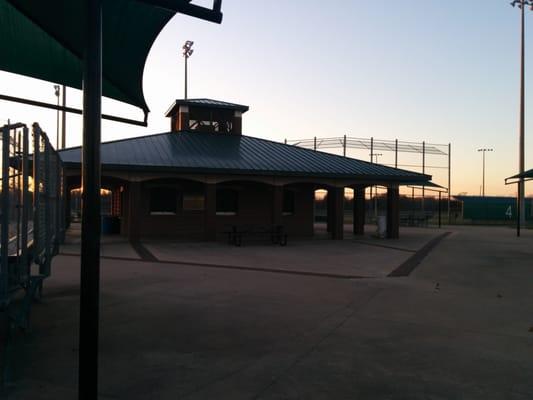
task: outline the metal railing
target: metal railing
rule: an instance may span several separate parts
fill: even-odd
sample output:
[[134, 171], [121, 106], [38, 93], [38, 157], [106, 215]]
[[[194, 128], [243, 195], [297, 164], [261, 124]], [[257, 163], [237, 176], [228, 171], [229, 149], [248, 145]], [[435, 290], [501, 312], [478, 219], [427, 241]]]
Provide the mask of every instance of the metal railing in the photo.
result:
[[[3, 340], [3, 353], [0, 359], [2, 374], [0, 378], [0, 385], [4, 384], [7, 380], [10, 361], [11, 337], [16, 328], [28, 329], [31, 301], [41, 292], [43, 280], [50, 275], [52, 258], [57, 252], [64, 235], [64, 180], [62, 163], [57, 153], [51, 146], [47, 137], [38, 124], [34, 124], [31, 132], [25, 124], [18, 123], [1, 126], [0, 150], [0, 316], [6, 318], [7, 335]], [[39, 265], [39, 272], [32, 274], [32, 264]], [[23, 297], [17, 294], [22, 291]]]

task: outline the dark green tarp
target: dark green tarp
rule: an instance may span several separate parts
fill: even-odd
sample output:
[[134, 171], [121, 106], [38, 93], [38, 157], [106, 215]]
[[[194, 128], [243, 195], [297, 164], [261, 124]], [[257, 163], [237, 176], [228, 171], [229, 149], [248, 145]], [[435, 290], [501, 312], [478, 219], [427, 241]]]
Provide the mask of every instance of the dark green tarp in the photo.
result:
[[[82, 84], [83, 32], [84, 1], [64, 0], [0, 0], [0, 69], [81, 89]], [[142, 90], [142, 77], [146, 58], [156, 36], [176, 12], [133, 0], [103, 0], [103, 95], [139, 107], [148, 113], [148, 108]], [[189, 3], [184, 0], [174, 0], [178, 3]]]

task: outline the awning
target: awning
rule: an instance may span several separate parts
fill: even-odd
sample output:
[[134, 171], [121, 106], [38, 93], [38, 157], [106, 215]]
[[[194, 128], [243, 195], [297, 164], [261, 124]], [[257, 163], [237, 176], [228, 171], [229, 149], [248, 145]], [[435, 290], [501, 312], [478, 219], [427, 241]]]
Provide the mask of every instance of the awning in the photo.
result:
[[429, 191], [433, 191], [437, 192], [446, 193], [448, 192], [448, 189], [431, 181], [423, 182], [425, 183], [415, 182], [411, 182], [403, 183], [402, 186], [406, 186], [412, 188], [420, 189], [424, 189]]
[[[0, 0], [0, 69], [10, 72], [65, 85], [78, 89], [82, 89], [82, 73], [84, 18], [85, 9], [83, 1], [63, 0], [36, 1], [32, 0]], [[146, 58], [155, 39], [166, 23], [178, 12], [217, 22], [222, 20], [221, 10], [214, 6], [212, 10], [191, 4], [189, 0], [103, 0], [103, 7], [103, 82], [103, 95], [110, 98], [141, 108], [145, 113], [149, 111], [142, 91], [142, 78]]]
[[505, 179], [505, 183], [506, 185], [520, 183], [518, 182], [522, 179], [526, 181], [528, 180], [532, 180], [533, 178], [533, 168], [529, 170], [524, 172], [523, 173], [512, 176]]

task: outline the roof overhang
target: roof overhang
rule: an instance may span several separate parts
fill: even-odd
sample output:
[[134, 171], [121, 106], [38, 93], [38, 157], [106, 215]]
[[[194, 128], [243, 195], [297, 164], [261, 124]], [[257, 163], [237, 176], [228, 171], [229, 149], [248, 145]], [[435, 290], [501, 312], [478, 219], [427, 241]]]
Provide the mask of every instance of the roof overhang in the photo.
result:
[[249, 106], [238, 104], [209, 99], [176, 99], [171, 105], [165, 114], [166, 117], [170, 117], [176, 114], [180, 106], [185, 106], [203, 108], [218, 109], [222, 109], [238, 111], [242, 113], [249, 111]]
[[418, 182], [410, 181], [412, 182], [403, 183], [402, 186], [406, 186], [410, 188], [421, 189], [437, 192], [444, 193], [448, 193], [448, 189], [429, 180], [425, 182]]
[[533, 169], [524, 172], [523, 173], [512, 176], [505, 179], [505, 183], [506, 185], [519, 183], [521, 180], [526, 181], [533, 180]]

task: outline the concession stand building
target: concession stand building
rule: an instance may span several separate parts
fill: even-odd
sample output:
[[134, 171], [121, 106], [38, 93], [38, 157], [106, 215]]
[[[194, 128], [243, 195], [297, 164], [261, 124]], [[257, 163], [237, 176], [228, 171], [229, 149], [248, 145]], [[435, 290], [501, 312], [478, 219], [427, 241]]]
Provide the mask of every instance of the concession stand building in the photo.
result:
[[[200, 240], [217, 240], [223, 238], [228, 226], [260, 225], [265, 226], [281, 226], [290, 237], [310, 237], [314, 235], [314, 207], [315, 191], [319, 189], [327, 190], [327, 224], [330, 237], [336, 240], [344, 238], [344, 189], [354, 189], [353, 233], [364, 234], [365, 205], [364, 191], [367, 186], [377, 185], [387, 187], [387, 238], [399, 237], [399, 186], [406, 184], [422, 185], [430, 180], [431, 176], [249, 136], [242, 135], [242, 115], [248, 111], [247, 106], [206, 99], [175, 100], [166, 115], [170, 120], [170, 132], [103, 143], [101, 147], [102, 175], [102, 186], [112, 192], [112, 213], [120, 219], [120, 233], [132, 240], [154, 237]], [[71, 189], [80, 188], [81, 148], [70, 148], [60, 152], [67, 174], [67, 197]]]

